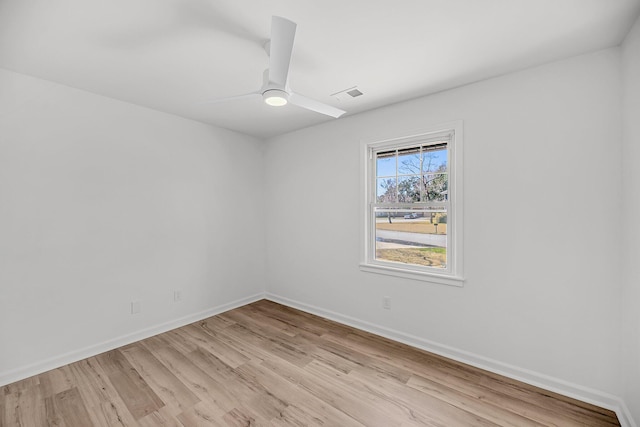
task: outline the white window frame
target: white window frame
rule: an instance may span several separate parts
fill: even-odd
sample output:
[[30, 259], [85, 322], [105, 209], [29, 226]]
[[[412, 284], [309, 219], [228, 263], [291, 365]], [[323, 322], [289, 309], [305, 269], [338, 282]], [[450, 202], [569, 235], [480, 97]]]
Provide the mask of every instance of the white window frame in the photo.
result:
[[[363, 173], [362, 194], [364, 195], [362, 216], [363, 222], [361, 242], [363, 242], [360, 267], [362, 271], [460, 287], [464, 285], [463, 266], [463, 121], [457, 121], [434, 126], [423, 130], [418, 134], [371, 142], [361, 141], [362, 154], [361, 167]], [[373, 210], [376, 199], [376, 152], [415, 146], [443, 135], [450, 135], [448, 146], [448, 188], [449, 208], [447, 212], [447, 268], [442, 270], [430, 267], [397, 263], [375, 259], [375, 222]]]

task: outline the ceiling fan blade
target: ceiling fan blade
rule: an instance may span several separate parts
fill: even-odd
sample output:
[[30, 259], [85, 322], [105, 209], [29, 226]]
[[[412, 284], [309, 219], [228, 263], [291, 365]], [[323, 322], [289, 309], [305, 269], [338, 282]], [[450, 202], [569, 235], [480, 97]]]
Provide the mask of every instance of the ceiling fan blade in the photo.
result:
[[287, 82], [294, 41], [297, 24], [282, 17], [273, 16], [272, 20], [271, 37], [269, 51], [270, 49], [269, 81], [283, 88], [286, 86]]
[[259, 92], [252, 93], [222, 98], [218, 98], [211, 100], [204, 101], [199, 103], [199, 105], [214, 104], [230, 102], [253, 98], [262, 96]]
[[313, 111], [336, 118], [337, 118], [344, 114], [345, 111], [334, 107], [304, 96], [294, 93], [290, 93], [289, 98], [289, 102], [294, 105]]

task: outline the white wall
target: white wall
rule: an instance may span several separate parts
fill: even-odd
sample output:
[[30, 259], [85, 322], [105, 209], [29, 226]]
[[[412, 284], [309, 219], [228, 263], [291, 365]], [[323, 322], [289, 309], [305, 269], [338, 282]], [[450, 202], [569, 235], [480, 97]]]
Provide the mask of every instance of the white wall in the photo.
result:
[[[306, 129], [269, 140], [266, 155], [269, 202], [267, 218], [267, 291], [271, 297], [379, 330], [394, 331], [417, 340], [497, 362], [495, 366], [518, 367], [515, 372], [582, 390], [583, 395], [602, 392], [620, 395], [622, 380], [618, 371], [620, 332], [620, 207], [621, 105], [619, 49], [611, 49], [523, 71]], [[457, 288], [362, 272], [358, 269], [362, 218], [361, 202], [360, 140], [372, 141], [413, 134], [428, 126], [460, 119], [464, 120], [465, 146], [465, 287]], [[382, 309], [382, 297], [392, 296], [392, 310]]]
[[635, 24], [622, 46], [623, 108], [623, 208], [624, 219], [623, 247], [625, 266], [623, 303], [625, 311], [623, 327], [624, 333], [622, 345], [623, 355], [623, 369], [626, 381], [625, 400], [636, 423], [640, 423], [640, 267], [640, 255], [640, 171], [637, 166], [640, 155], [640, 18]]
[[[8, 382], [121, 342], [121, 337], [137, 338], [136, 332], [164, 324], [168, 327], [178, 319], [192, 319], [210, 310], [263, 294], [264, 247], [261, 207], [262, 193], [256, 186], [263, 174], [263, 141], [184, 119], [0, 69], [0, 271], [0, 383]], [[142, 314], [130, 315], [130, 301], [141, 300]], [[183, 290], [183, 302], [173, 303], [173, 289]]]

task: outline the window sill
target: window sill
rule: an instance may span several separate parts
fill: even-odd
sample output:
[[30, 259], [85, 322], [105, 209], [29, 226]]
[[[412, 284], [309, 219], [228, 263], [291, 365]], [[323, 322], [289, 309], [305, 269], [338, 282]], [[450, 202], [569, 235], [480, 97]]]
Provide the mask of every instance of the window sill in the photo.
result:
[[447, 276], [424, 272], [386, 266], [364, 263], [360, 263], [360, 270], [366, 272], [387, 275], [409, 279], [451, 286], [463, 287], [465, 278], [457, 276]]

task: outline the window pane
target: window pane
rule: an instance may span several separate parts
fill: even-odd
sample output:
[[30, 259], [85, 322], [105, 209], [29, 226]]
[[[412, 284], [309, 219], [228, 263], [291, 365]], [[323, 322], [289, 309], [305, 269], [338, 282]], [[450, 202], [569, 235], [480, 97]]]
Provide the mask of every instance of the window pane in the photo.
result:
[[420, 175], [414, 175], [412, 176], [403, 176], [399, 177], [398, 182], [398, 202], [403, 203], [409, 203], [420, 202]]
[[448, 200], [448, 173], [433, 173], [431, 174], [426, 174], [422, 176], [422, 184], [424, 193], [423, 196], [423, 201], [443, 201]]
[[431, 172], [447, 172], [447, 148], [441, 148], [434, 150], [429, 150], [428, 147], [424, 147], [423, 155], [422, 168], [422, 173]]
[[396, 177], [396, 158], [394, 154], [390, 156], [383, 156], [385, 157], [378, 156], [376, 164], [376, 173], [377, 177], [390, 176]]
[[396, 209], [385, 209], [377, 208], [375, 214], [376, 260], [412, 265], [424, 266], [441, 269], [447, 268], [447, 213], [445, 208], [441, 208], [429, 210], [425, 209]]
[[398, 174], [406, 175], [409, 174], [420, 174], [420, 148], [418, 147], [413, 149], [408, 150], [400, 151], [398, 155]]
[[396, 177], [392, 178], [378, 178], [377, 180], [376, 199], [378, 203], [393, 203], [397, 201], [397, 190]]

